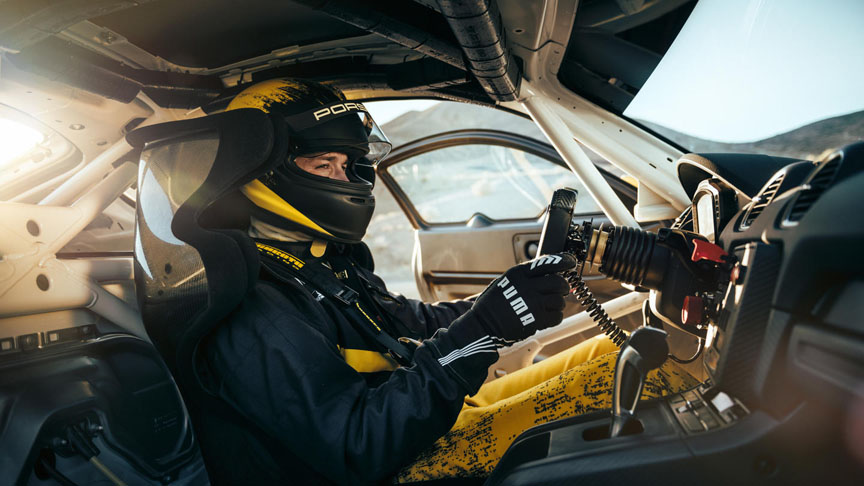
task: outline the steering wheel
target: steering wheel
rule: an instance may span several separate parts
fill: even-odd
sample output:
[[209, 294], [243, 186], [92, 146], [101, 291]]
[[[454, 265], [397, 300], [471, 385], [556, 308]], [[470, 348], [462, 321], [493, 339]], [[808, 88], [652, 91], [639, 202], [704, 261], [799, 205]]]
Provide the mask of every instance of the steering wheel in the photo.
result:
[[559, 253], [565, 250], [568, 235], [571, 225], [574, 208], [579, 194], [575, 189], [563, 188], [555, 191], [546, 212], [537, 255], [542, 255]]

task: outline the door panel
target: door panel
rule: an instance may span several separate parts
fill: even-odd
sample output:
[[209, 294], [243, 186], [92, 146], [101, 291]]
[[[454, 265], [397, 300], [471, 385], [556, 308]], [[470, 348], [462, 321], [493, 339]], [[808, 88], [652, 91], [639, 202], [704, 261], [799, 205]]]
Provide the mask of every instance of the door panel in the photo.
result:
[[[431, 301], [462, 299], [480, 292], [496, 277], [515, 264], [530, 260], [526, 251], [527, 246], [539, 242], [542, 220], [494, 224], [478, 229], [467, 225], [434, 227], [417, 231], [414, 261], [414, 272], [416, 281], [424, 300]], [[619, 284], [607, 280], [594, 270], [585, 272], [583, 277], [592, 289], [604, 290], [600, 295], [618, 295]], [[595, 217], [595, 221], [604, 222], [605, 218]]]
[[536, 220], [527, 222], [498, 223], [478, 228], [468, 224], [437, 226], [417, 231], [414, 262], [414, 272], [418, 287], [425, 300], [448, 300], [464, 298], [482, 291], [491, 280], [508, 268], [525, 259], [522, 255], [517, 255], [514, 246], [517, 237], [529, 236], [531, 240], [538, 240], [542, 222]]
[[513, 238], [514, 253], [519, 262], [533, 259], [536, 255], [539, 248], [540, 233], [531, 233], [529, 234], [516, 234]]
[[[575, 212], [578, 218], [593, 219], [596, 224], [608, 221], [580, 182], [565, 165], [551, 146], [519, 135], [487, 130], [461, 130], [419, 140], [397, 148], [378, 168], [378, 175], [396, 199], [415, 229], [413, 265], [415, 280], [422, 298], [427, 301], [460, 299], [481, 292], [492, 279], [513, 265], [530, 259], [535, 254], [543, 223], [542, 216], [554, 190], [564, 186], [574, 188], [580, 193]], [[585, 273], [589, 286], [602, 291], [596, 295], [602, 300], [619, 293], [620, 286], [603, 280], [595, 273]], [[625, 201], [635, 201], [635, 189], [607, 173]]]

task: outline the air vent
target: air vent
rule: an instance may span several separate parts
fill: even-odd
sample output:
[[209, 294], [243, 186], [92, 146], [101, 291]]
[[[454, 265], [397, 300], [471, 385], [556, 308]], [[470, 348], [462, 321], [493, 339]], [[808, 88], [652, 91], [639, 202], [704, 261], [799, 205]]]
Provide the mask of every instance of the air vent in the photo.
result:
[[816, 171], [807, 184], [810, 187], [801, 191], [797, 196], [792, 204], [786, 222], [797, 223], [812, 205], [830, 185], [837, 173], [842, 159], [840, 155], [837, 155], [820, 166]]
[[742, 229], [749, 227], [761, 213], [773, 200], [785, 177], [785, 171], [776, 176], [764, 189], [761, 193], [754, 198], [741, 224]]

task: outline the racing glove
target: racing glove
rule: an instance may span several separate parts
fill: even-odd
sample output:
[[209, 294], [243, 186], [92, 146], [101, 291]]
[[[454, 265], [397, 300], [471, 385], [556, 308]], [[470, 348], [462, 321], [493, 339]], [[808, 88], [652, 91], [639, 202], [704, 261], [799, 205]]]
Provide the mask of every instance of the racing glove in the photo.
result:
[[439, 330], [429, 342], [434, 346], [439, 356], [438, 362], [458, 378], [472, 395], [485, 380], [488, 367], [498, 359], [497, 348], [510, 345], [533, 335], [536, 331], [556, 325], [563, 320], [564, 298], [570, 290], [567, 281], [557, 273], [574, 268], [577, 262], [570, 254], [544, 255], [534, 260], [513, 267], [491, 283], [476, 300], [471, 309], [457, 319], [445, 330]]

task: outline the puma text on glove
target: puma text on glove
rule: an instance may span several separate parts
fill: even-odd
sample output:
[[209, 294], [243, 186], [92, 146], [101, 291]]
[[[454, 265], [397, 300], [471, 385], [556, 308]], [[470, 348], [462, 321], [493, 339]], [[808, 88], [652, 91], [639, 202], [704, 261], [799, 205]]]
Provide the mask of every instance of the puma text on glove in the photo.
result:
[[553, 326], [561, 322], [565, 305], [564, 298], [570, 290], [565, 279], [557, 273], [573, 268], [576, 264], [576, 259], [567, 254], [543, 255], [533, 261], [514, 266], [490, 284], [476, 300], [471, 309], [451, 324], [447, 330], [439, 330], [433, 338], [428, 341], [436, 350], [439, 364], [447, 368], [463, 383], [470, 394], [476, 393], [486, 376], [488, 367], [498, 359], [497, 348], [508, 346], [533, 334], [538, 330]]

